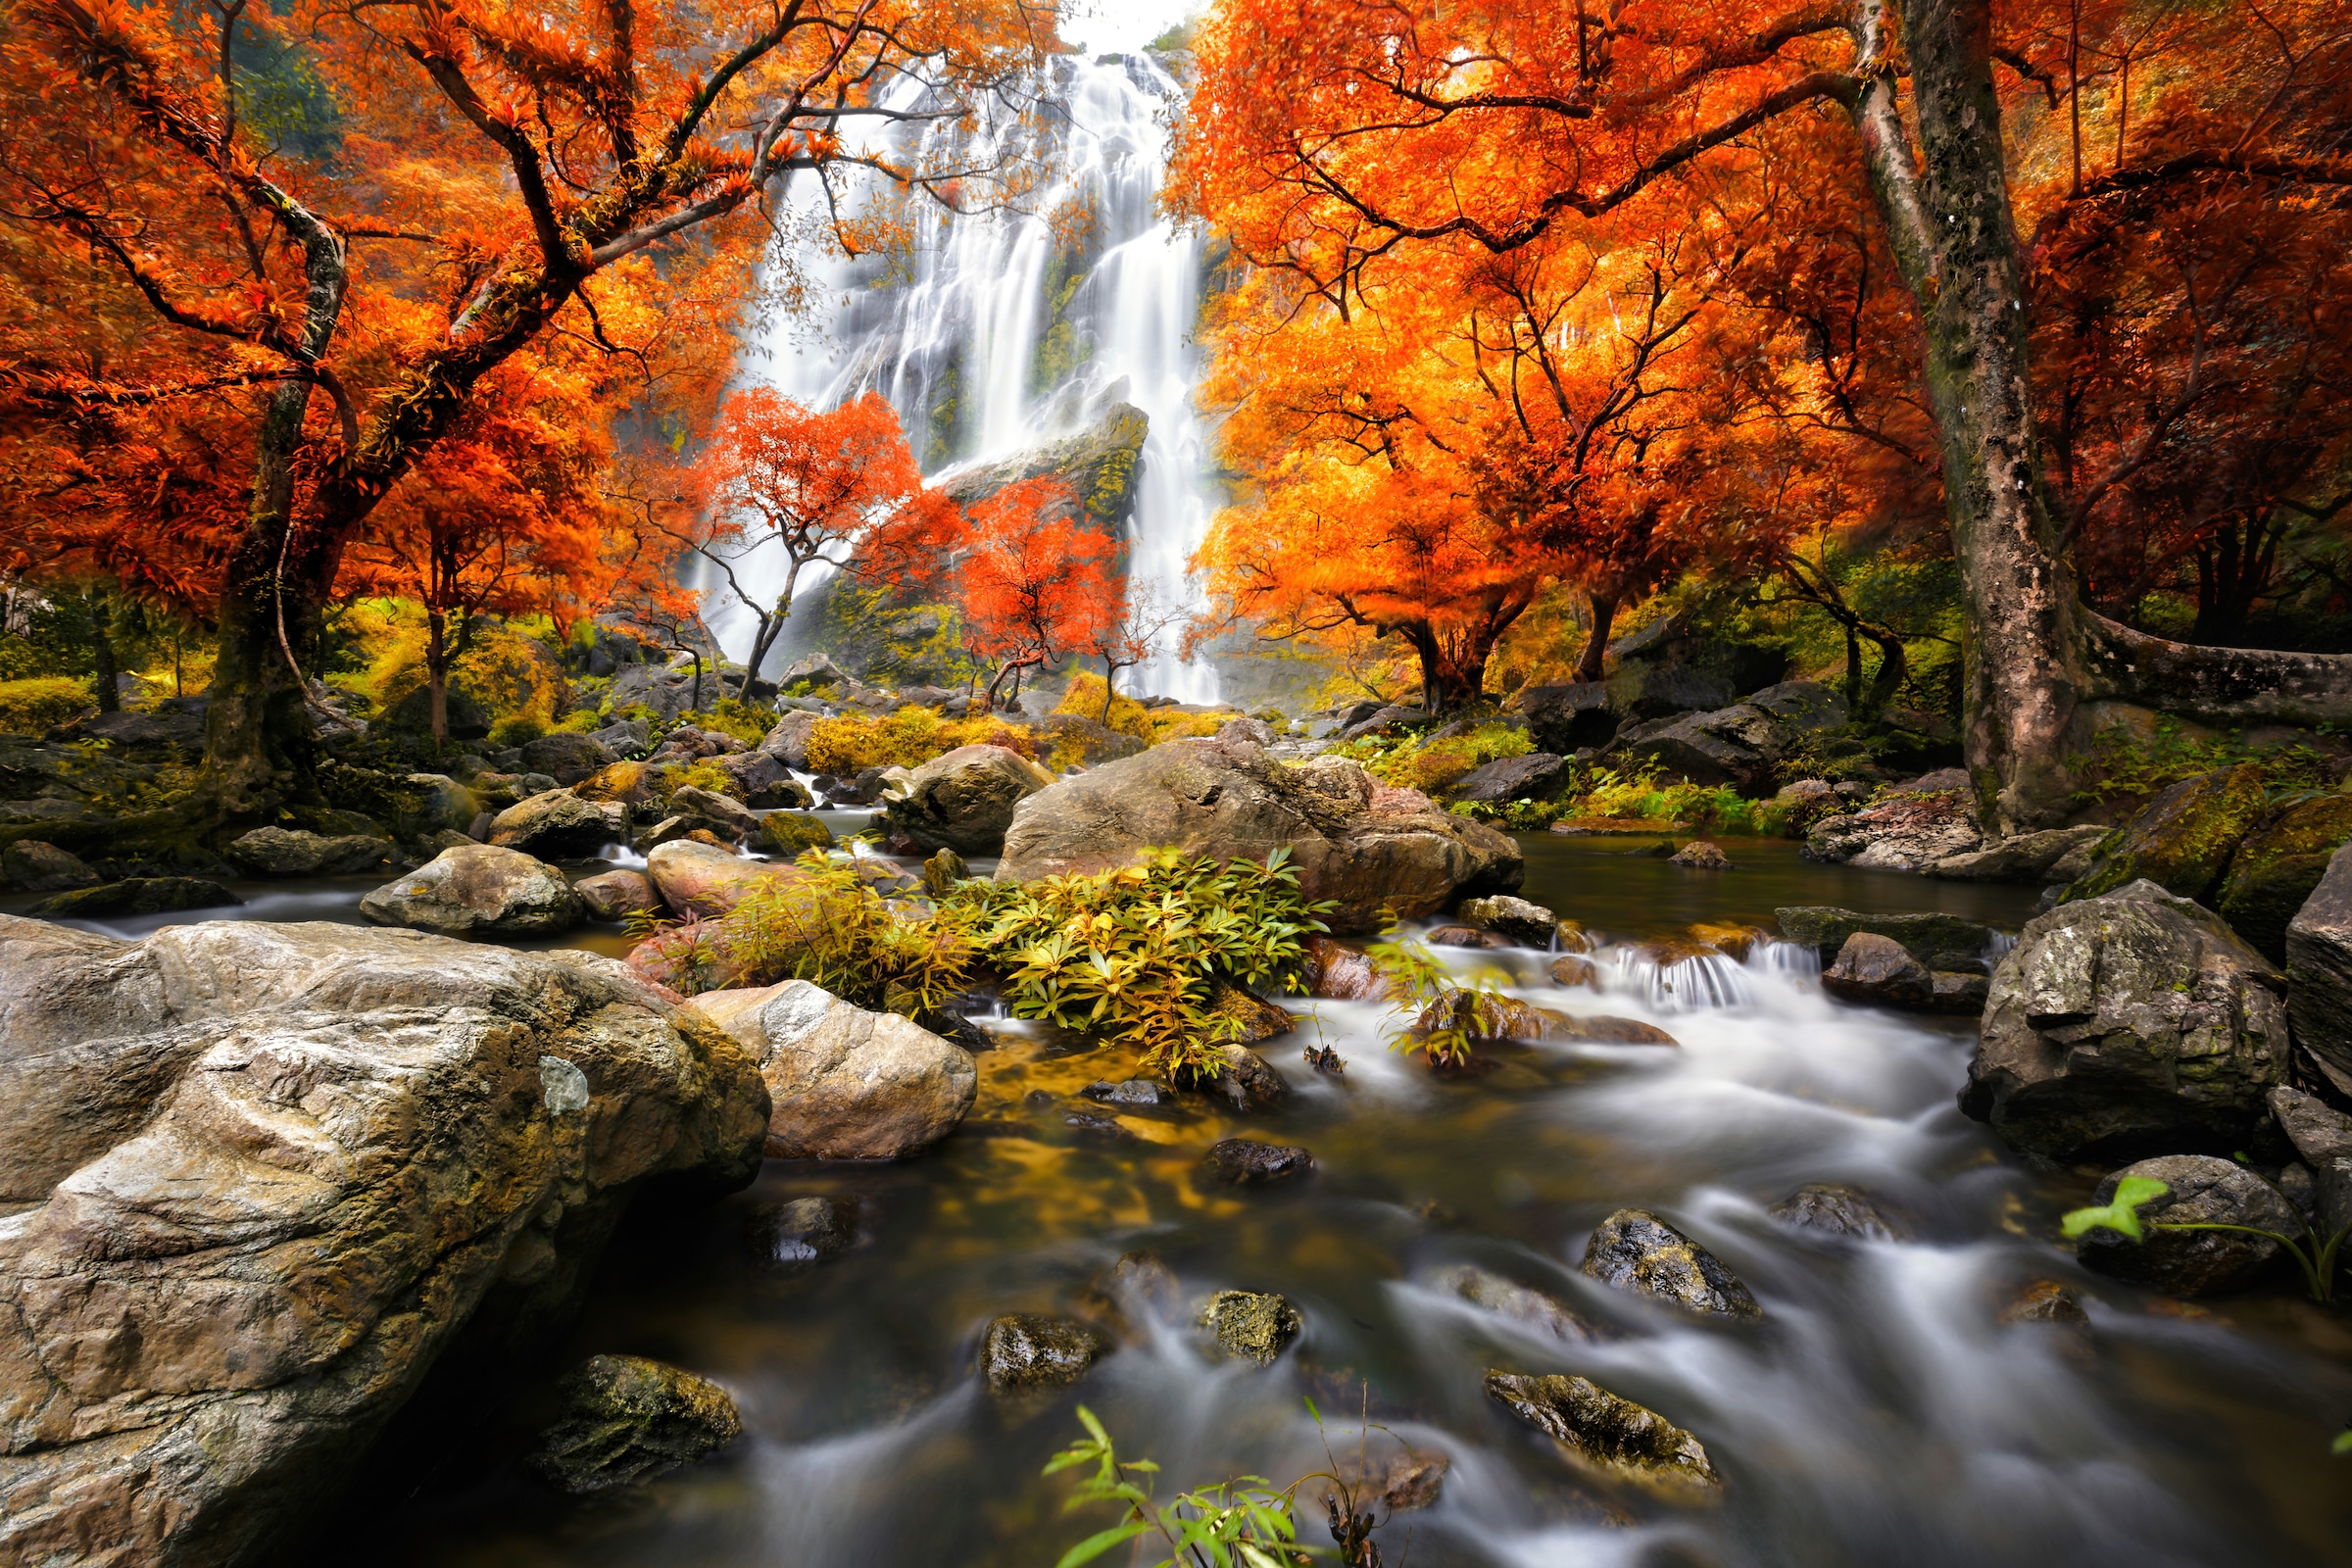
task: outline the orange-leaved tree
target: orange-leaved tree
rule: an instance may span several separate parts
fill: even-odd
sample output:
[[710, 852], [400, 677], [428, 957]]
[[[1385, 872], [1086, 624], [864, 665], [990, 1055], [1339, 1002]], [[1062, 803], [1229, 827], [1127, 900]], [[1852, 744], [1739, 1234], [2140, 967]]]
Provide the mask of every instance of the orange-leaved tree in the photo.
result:
[[1053, 668], [1062, 659], [1115, 640], [1121, 597], [1113, 541], [1082, 521], [1070, 486], [1054, 477], [1038, 477], [1014, 482], [965, 509], [949, 582], [975, 663], [996, 666], [985, 692], [991, 709], [1004, 700], [1004, 684], [1030, 670]]

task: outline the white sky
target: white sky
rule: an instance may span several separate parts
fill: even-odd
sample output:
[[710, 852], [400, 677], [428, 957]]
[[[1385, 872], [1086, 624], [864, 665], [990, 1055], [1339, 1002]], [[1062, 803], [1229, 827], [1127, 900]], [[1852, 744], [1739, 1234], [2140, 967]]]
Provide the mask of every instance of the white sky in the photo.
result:
[[1188, 14], [1204, 8], [1205, 0], [1065, 0], [1059, 29], [1066, 40], [1091, 54], [1136, 51], [1184, 20]]

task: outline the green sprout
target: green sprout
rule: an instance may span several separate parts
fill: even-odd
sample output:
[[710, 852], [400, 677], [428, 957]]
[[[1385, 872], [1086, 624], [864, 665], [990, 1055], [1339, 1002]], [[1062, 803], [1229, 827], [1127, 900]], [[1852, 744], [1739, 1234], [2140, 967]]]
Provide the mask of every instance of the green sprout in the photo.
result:
[[[2303, 1220], [2301, 1238], [2263, 1228], [2219, 1222], [2142, 1220], [2137, 1209], [2170, 1192], [2169, 1184], [2147, 1177], [2124, 1177], [2110, 1204], [2072, 1210], [2063, 1217], [2062, 1230], [2068, 1238], [2078, 1238], [2096, 1228], [2113, 1229], [2136, 1242], [2146, 1241], [2145, 1230], [2236, 1232], [2267, 1238], [2280, 1245], [2294, 1258], [2314, 1300], [2325, 1305], [2333, 1301], [2334, 1277], [2343, 1244], [2352, 1233], [2350, 1224], [2323, 1240], [2308, 1220]], [[2349, 1451], [2339, 1438], [2337, 1452]]]

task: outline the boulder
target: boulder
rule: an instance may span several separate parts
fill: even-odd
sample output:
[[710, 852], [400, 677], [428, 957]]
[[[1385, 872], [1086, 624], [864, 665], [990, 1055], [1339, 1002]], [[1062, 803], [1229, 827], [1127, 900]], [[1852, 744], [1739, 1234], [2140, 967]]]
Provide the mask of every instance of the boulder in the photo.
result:
[[1668, 858], [1668, 863], [1690, 869], [1724, 870], [1734, 868], [1734, 864], [1720, 847], [1709, 841], [1691, 840]]
[[1579, 750], [1605, 748], [1617, 733], [1621, 716], [1610, 709], [1608, 685], [1597, 681], [1527, 687], [1519, 696], [1518, 706], [1528, 722], [1533, 742], [1545, 753], [1572, 758]]
[[978, 1074], [968, 1053], [898, 1014], [868, 1012], [805, 981], [793, 980], [765, 988], [708, 993], [689, 1004], [754, 1052], [772, 1105], [765, 1146], [769, 1157], [789, 1159], [892, 1160], [918, 1154], [954, 1130], [974, 1102]]
[[970, 869], [963, 857], [954, 850], [944, 848], [935, 852], [923, 861], [921, 877], [925, 891], [935, 900], [944, 899], [957, 884], [970, 878]]
[[1434, 716], [1425, 710], [1405, 705], [1389, 705], [1378, 709], [1368, 715], [1340, 730], [1341, 740], [1354, 740], [1368, 735], [1384, 733], [1399, 727], [1415, 727], [1431, 723]]
[[832, 849], [836, 841], [831, 829], [820, 819], [802, 811], [778, 810], [763, 815], [754, 844], [763, 852], [786, 858], [794, 858], [811, 849]]
[[202, 712], [168, 709], [154, 711], [120, 710], [113, 712], [96, 712], [50, 733], [51, 739], [102, 740], [117, 748], [201, 748], [204, 739], [205, 721]]
[[2200, 1153], [2147, 1158], [2104, 1177], [2092, 1199], [2097, 1205], [2111, 1202], [2122, 1179], [2138, 1176], [2164, 1182], [2170, 1191], [2138, 1208], [2145, 1234], [2139, 1243], [2107, 1227], [2090, 1230], [2082, 1239], [2079, 1255], [2083, 1266], [2123, 1281], [2182, 1298], [2213, 1294], [2247, 1282], [2280, 1253], [2278, 1242], [2237, 1231], [2164, 1231], [2158, 1222], [2229, 1224], [2300, 1237], [2303, 1223], [2290, 1202], [2268, 1180], [2229, 1159]]
[[1927, 862], [1921, 869], [1929, 876], [1949, 880], [2038, 884], [2056, 879], [2055, 869], [2106, 837], [2109, 829], [2096, 823], [2080, 826], [2040, 830], [1984, 842], [1981, 848]]
[[1462, 898], [1516, 890], [1524, 870], [1518, 845], [1497, 830], [1444, 811], [1417, 792], [1378, 787], [1358, 763], [1324, 755], [1296, 769], [1274, 761], [1256, 746], [1198, 739], [1175, 741], [1064, 780], [1022, 800], [1015, 809], [997, 878], [1014, 881], [1125, 865], [1152, 848], [1173, 847], [1186, 854], [1263, 860], [1279, 849], [1291, 854], [1305, 898], [1337, 903], [1325, 921], [1339, 935], [1378, 931], [1390, 909], [1399, 918], [1424, 918]]
[[1154, 1080], [1139, 1078], [1118, 1081], [1099, 1080], [1079, 1091], [1084, 1098], [1102, 1103], [1125, 1106], [1157, 1106], [1169, 1102], [1169, 1093]]
[[1537, 1376], [1489, 1371], [1483, 1383], [1490, 1397], [1556, 1444], [1566, 1458], [1611, 1478], [1673, 1491], [1718, 1491], [1722, 1485], [1699, 1440], [1647, 1408], [1609, 1393], [1584, 1378], [1571, 1375]]
[[776, 679], [779, 691], [792, 692], [796, 688], [811, 692], [831, 689], [845, 684], [850, 679], [830, 657], [821, 652], [804, 658], [785, 669]]
[[2303, 1163], [2313, 1172], [2317, 1228], [2325, 1239], [2352, 1225], [2352, 1117], [2335, 1110], [2313, 1095], [2283, 1085], [2272, 1090], [2267, 1100], [2274, 1118]]
[[649, 878], [636, 870], [616, 869], [580, 879], [572, 889], [582, 902], [590, 918], [606, 921], [621, 921], [633, 913], [658, 913], [663, 906]]
[[984, 1329], [979, 1353], [980, 1371], [992, 1392], [1068, 1385], [1080, 1380], [1106, 1348], [1101, 1338], [1082, 1324], [1070, 1320], [1023, 1313], [997, 1316]]
[[711, 918], [729, 913], [754, 887], [797, 874], [787, 865], [746, 858], [725, 848], [683, 838], [653, 847], [647, 858], [646, 873], [663, 902], [676, 915]]
[[1565, 954], [1553, 959], [1547, 970], [1548, 976], [1554, 984], [1565, 987], [1588, 989], [1597, 993], [1603, 989], [1601, 977], [1597, 967], [1591, 958], [1577, 954]]
[[756, 812], [730, 797], [686, 784], [671, 791], [668, 803], [669, 814], [684, 819], [692, 827], [703, 828], [731, 843], [739, 843], [759, 830], [760, 818]]
[[[472, 740], [489, 735], [492, 715], [470, 695], [453, 684], [445, 688], [444, 713], [448, 735], [454, 739]], [[380, 721], [385, 729], [412, 734], [430, 733], [430, 687], [420, 686], [393, 706]]]
[[1666, 1032], [1637, 1020], [1602, 1015], [1580, 1017], [1507, 996], [1459, 991], [1431, 1003], [1416, 1018], [1411, 1032], [1418, 1037], [1448, 1027], [1457, 1028], [1475, 1044], [1510, 1041], [1523, 1043], [1642, 1044], [1675, 1046], [1679, 1043]]
[[1387, 1001], [1394, 997], [1390, 981], [1382, 975], [1366, 954], [1327, 936], [1317, 934], [1304, 939], [1304, 967], [1310, 995], [1319, 1000], [1353, 1001]]
[[[1615, 749], [1650, 760], [1700, 784], [1731, 784], [1752, 792], [1768, 787], [1779, 762], [1802, 736], [1846, 724], [1848, 712], [1843, 697], [1819, 683], [1795, 681], [1769, 687], [1735, 705], [1637, 723], [1618, 734]], [[1653, 688], [1666, 679], [1663, 671], [1639, 676]], [[1619, 683], [1611, 681], [1613, 697]]]
[[1769, 1214], [1781, 1223], [1818, 1236], [1841, 1240], [1891, 1242], [1906, 1239], [1910, 1228], [1890, 1217], [1871, 1197], [1853, 1188], [1832, 1184], [1805, 1185], [1770, 1208]]
[[1432, 947], [1485, 950], [1503, 950], [1513, 945], [1510, 941], [1499, 933], [1484, 930], [1468, 925], [1446, 925], [1432, 928], [1423, 939]]
[[2287, 928], [2318, 886], [2336, 851], [2352, 838], [2352, 793], [2333, 792], [2293, 799], [2265, 815], [2235, 849], [2226, 874], [2210, 904], [2243, 939], [2275, 962], [2285, 963]]
[[374, 924], [405, 927], [464, 938], [549, 935], [568, 931], [588, 918], [589, 906], [559, 870], [522, 853], [488, 845], [470, 844], [446, 850], [424, 865], [368, 893], [359, 904], [362, 914]]
[[760, 1207], [749, 1218], [744, 1235], [754, 1256], [763, 1263], [792, 1267], [809, 1266], [850, 1250], [855, 1245], [860, 1205], [857, 1197], [822, 1197], [810, 1196]]
[[808, 747], [810, 734], [822, 720], [821, 715], [813, 711], [797, 710], [784, 713], [761, 741], [759, 751], [775, 757], [790, 769], [797, 772], [808, 772]]
[[247, 874], [260, 878], [296, 878], [356, 873], [380, 867], [394, 848], [386, 839], [356, 835], [325, 837], [304, 830], [288, 830], [272, 826], [252, 830], [227, 845], [224, 857]]
[[[1191, 1086], [1228, 1102], [1236, 1110], [1248, 1113], [1263, 1112], [1285, 1103], [1293, 1095], [1289, 1083], [1260, 1055], [1236, 1041], [1224, 1041], [1216, 1048], [1220, 1065], [1215, 1075]], [[1276, 1006], [1270, 1010], [1281, 1015], [1286, 1031], [1290, 1026], [1290, 1014]]]
[[1502, 759], [1479, 766], [1449, 786], [1446, 792], [1455, 801], [1496, 803], [1547, 799], [1565, 783], [1573, 764], [1559, 755], [1542, 752]]
[[1311, 1152], [1302, 1148], [1270, 1144], [1249, 1139], [1225, 1139], [1212, 1146], [1200, 1162], [1203, 1174], [1221, 1184], [1236, 1186], [1262, 1185], [1311, 1174], [1316, 1165]]
[[1054, 774], [1008, 748], [968, 744], [913, 768], [901, 797], [891, 803], [885, 814], [891, 827], [908, 837], [924, 854], [945, 848], [969, 857], [1000, 854], [1019, 804], [1054, 784]]
[[1859, 931], [1846, 939], [1834, 964], [1821, 975], [1823, 990], [1849, 1002], [1906, 1009], [1927, 1009], [1935, 1004], [1936, 985], [1931, 971], [1892, 938]]
[[718, 682], [707, 675], [702, 679], [699, 700], [691, 670], [674, 670], [651, 664], [632, 664], [621, 669], [612, 679], [607, 693], [608, 711], [618, 714], [632, 708], [644, 708], [658, 719], [673, 720], [702, 703], [715, 700], [719, 694]]
[[2323, 877], [2288, 926], [2285, 943], [2291, 1017], [2295, 1040], [2340, 1094], [2352, 1095], [2352, 845], [2332, 855]]
[[2061, 899], [2068, 902], [2100, 896], [2144, 879], [2185, 900], [2210, 901], [2236, 850], [2265, 811], [2266, 796], [2260, 767], [2247, 763], [2174, 783], [2156, 795], [2142, 810], [2096, 848], [2089, 870], [2067, 887]]
[[1920, 792], [1899, 792], [1859, 811], [1817, 819], [1808, 832], [1802, 854], [1808, 859], [1879, 869], [1914, 871], [1980, 850], [1984, 841], [1971, 799], [1963, 788], [1952, 788]]
[[33, 906], [30, 913], [49, 918], [105, 919], [206, 908], [241, 906], [245, 902], [220, 883], [209, 879], [190, 877], [132, 878], [56, 895]]
[[[1721, 710], [1733, 704], [1734, 693], [1724, 678], [1678, 663], [1642, 662], [1625, 664], [1605, 682], [1610, 710], [1637, 724], [1686, 712]], [[1619, 730], [1619, 743], [1626, 739], [1626, 731]]]
[[1586, 1276], [1618, 1289], [1633, 1291], [1700, 1315], [1760, 1318], [1763, 1310], [1743, 1283], [1714, 1255], [1652, 1213], [1623, 1208], [1605, 1218], [1590, 1239], [1580, 1267]]
[[1272, 745], [1276, 738], [1273, 727], [1260, 718], [1246, 716], [1228, 720], [1216, 729], [1215, 738], [1224, 741], [1239, 741], [1263, 747]]
[[527, 1461], [532, 1470], [560, 1490], [577, 1495], [597, 1493], [656, 1476], [697, 1460], [741, 1437], [742, 1425], [734, 1400], [716, 1383], [641, 1356], [608, 1355], [594, 1356], [562, 1383], [569, 1410], [565, 1418], [542, 1434], [539, 1446]]
[[1279, 1295], [1227, 1290], [1213, 1294], [1199, 1314], [1198, 1325], [1208, 1330], [1228, 1354], [1269, 1366], [1303, 1329], [1300, 1316], [1288, 1300]]
[[1781, 933], [1788, 942], [1815, 947], [1823, 964], [1832, 963], [1848, 939], [1858, 931], [1893, 939], [1930, 969], [1961, 969], [1982, 964], [1981, 956], [1990, 946], [1993, 933], [1988, 926], [1957, 916], [1938, 913], [1873, 914], [1832, 906], [1784, 906], [1774, 910]]
[[536, 793], [498, 813], [491, 823], [488, 842], [497, 847], [515, 850], [544, 858], [574, 858], [591, 857], [608, 845], [624, 841], [627, 835], [627, 809], [615, 804], [585, 800], [567, 789], [558, 788]]
[[757, 1171], [766, 1095], [748, 1053], [596, 956], [527, 953], [359, 926], [230, 921], [171, 926], [134, 944], [0, 916], [0, 1204], [14, 1211], [0, 1228], [0, 1408], [10, 1411], [0, 1468], [0, 1561], [157, 1563], [273, 1560], [289, 1516], [331, 1494], [413, 1389], [453, 1346], [474, 1355], [453, 1377], [492, 1372], [564, 1328], [604, 1240], [640, 1183], [655, 1176], [740, 1187]]
[[1466, 1264], [1448, 1270], [1437, 1281], [1442, 1290], [1524, 1328], [1569, 1344], [1591, 1344], [1603, 1338], [1594, 1326], [1551, 1295], [1515, 1282], [1479, 1267]]
[[718, 766], [732, 780], [727, 794], [752, 808], [807, 809], [813, 806], [813, 798], [807, 787], [794, 778], [789, 765], [775, 754], [761, 750], [731, 755], [718, 760]]
[[623, 807], [632, 818], [640, 819], [659, 814], [665, 797], [662, 766], [638, 760], [613, 761], [571, 788], [582, 801]]
[[652, 744], [652, 727], [642, 719], [622, 719], [589, 733], [588, 738], [603, 746], [607, 752], [617, 758], [629, 758], [648, 750]]
[[1559, 922], [1553, 910], [1513, 896], [1495, 896], [1463, 901], [1455, 915], [1464, 924], [1479, 930], [1494, 932], [1526, 946], [1546, 950], [1554, 944]]
[[590, 778], [615, 760], [613, 753], [593, 736], [585, 733], [558, 731], [527, 742], [520, 748], [527, 770], [552, 776], [562, 785], [572, 785]]
[[1981, 970], [1959, 971], [1936, 970], [1932, 973], [1934, 992], [1927, 1010], [1939, 1013], [1981, 1017], [1989, 1000], [1989, 977]]
[[2022, 1151], [2063, 1161], [2243, 1148], [2266, 1116], [2269, 1090], [2285, 1081], [2288, 1037], [2283, 976], [2208, 910], [2143, 881], [2098, 898], [2062, 906], [2033, 921], [1993, 973], [1982, 1032], [1960, 1106]]
[[91, 887], [100, 881], [98, 874], [76, 857], [55, 845], [35, 840], [19, 840], [0, 850], [0, 880], [18, 890], [36, 893], [57, 893]]

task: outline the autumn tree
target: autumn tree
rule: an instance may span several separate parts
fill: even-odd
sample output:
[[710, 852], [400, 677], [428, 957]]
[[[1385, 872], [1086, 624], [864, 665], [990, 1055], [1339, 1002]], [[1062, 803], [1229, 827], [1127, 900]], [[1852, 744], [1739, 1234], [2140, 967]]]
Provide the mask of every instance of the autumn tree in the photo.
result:
[[1121, 592], [1114, 568], [1115, 546], [1105, 535], [1084, 524], [1068, 486], [1056, 478], [1041, 477], [1012, 482], [965, 509], [947, 579], [976, 661], [996, 666], [985, 691], [989, 707], [999, 707], [1004, 683], [1032, 670], [1050, 670], [1073, 654], [1116, 643]]
[[[207, 771], [222, 811], [249, 816], [299, 790], [308, 726], [294, 652], [309, 644], [349, 550], [381, 506], [517, 355], [563, 345], [638, 370], [655, 417], [724, 376], [679, 364], [727, 345], [753, 263], [773, 231], [761, 207], [785, 178], [870, 169], [905, 186], [971, 199], [990, 172], [960, 164], [956, 137], [918, 138], [909, 157], [865, 146], [858, 126], [954, 121], [1037, 59], [1044, 21], [1017, 0], [830, 0], [783, 5], [627, 5], [526, 15], [469, 0], [399, 0], [363, 9], [298, 2], [283, 17], [241, 8], [132, 8], [115, 0], [26, 0], [13, 9], [0, 66], [11, 129], [0, 150], [0, 203], [28, 291], [5, 325], [6, 428], [34, 447], [73, 443], [76, 429], [106, 418], [174, 431], [132, 467], [182, 479], [211, 535], [191, 571], [208, 566], [220, 642], [207, 723]], [[292, 116], [250, 113], [259, 74], [245, 42], [257, 29], [317, 83]], [[857, 250], [883, 238], [844, 204], [824, 220], [836, 241]], [[154, 515], [127, 475], [112, 531], [138, 533]], [[115, 476], [124, 460], [98, 455], [89, 466]], [[31, 501], [8, 509], [28, 531]]]
[[677, 543], [697, 559], [715, 587], [752, 618], [754, 632], [746, 666], [755, 678], [783, 630], [806, 570], [812, 566], [882, 581], [903, 581], [930, 570], [956, 531], [954, 504], [926, 486], [892, 407], [872, 391], [830, 411], [816, 412], [760, 387], [731, 397], [701, 468], [700, 510], [672, 526]]
[[[1343, 311], [1436, 246], [1464, 242], [1503, 257], [1562, 228], [1681, 199], [1681, 174], [1743, 156], [1744, 139], [1781, 122], [1862, 166], [1877, 232], [1907, 299], [1970, 632], [1964, 742], [1987, 823], [1998, 833], [2047, 825], [2069, 810], [2081, 712], [2108, 698], [2205, 716], [2352, 718], [2352, 676], [2343, 658], [2190, 648], [2135, 634], [2084, 604], [2043, 466], [2019, 211], [2003, 104], [2051, 95], [2053, 73], [2019, 45], [2060, 32], [2054, 13], [2028, 5], [1996, 21], [1989, 0], [1838, 0], [1793, 6], [1671, 3], [1598, 12], [1546, 0], [1473, 0], [1446, 7], [1368, 0], [1225, 0], [1200, 35], [1200, 81], [1184, 138], [1182, 180], [1194, 209], [1226, 226], [1242, 256]], [[2109, 97], [2116, 159], [2106, 171], [2069, 159], [2059, 192], [2043, 172], [2023, 175], [2022, 192], [2036, 207], [2107, 200], [2132, 187], [2183, 191], [2234, 184], [2321, 193], [2352, 178], [2338, 151], [2351, 67], [2337, 8], [2320, 0], [2280, 12], [2215, 6], [2175, 59], [2195, 65], [2126, 131], [2133, 92]], [[2092, 122], [2079, 91], [2070, 93], [2069, 121]]]

